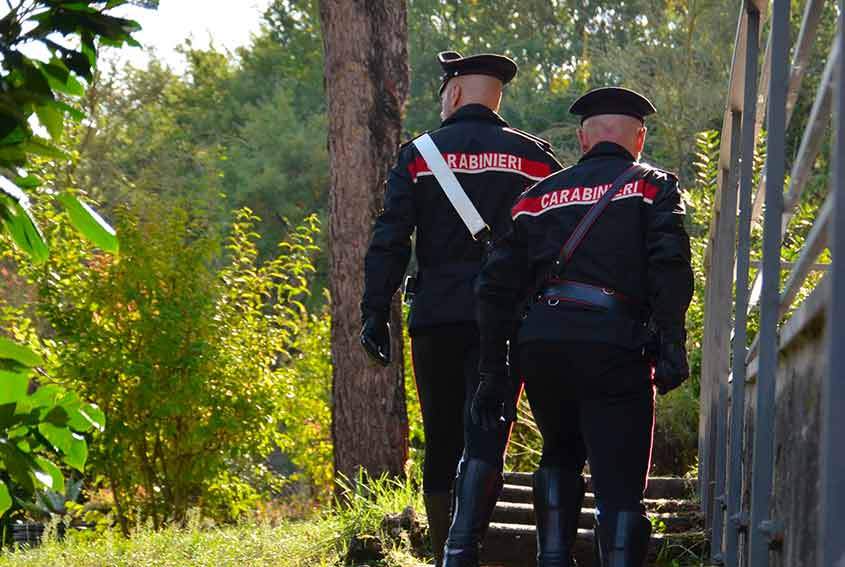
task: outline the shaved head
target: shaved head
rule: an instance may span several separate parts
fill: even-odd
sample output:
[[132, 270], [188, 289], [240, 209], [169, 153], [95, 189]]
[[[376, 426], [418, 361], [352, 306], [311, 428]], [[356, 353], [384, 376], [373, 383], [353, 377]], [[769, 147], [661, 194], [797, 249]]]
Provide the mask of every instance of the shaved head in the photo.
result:
[[646, 129], [639, 119], [628, 115], [616, 114], [601, 114], [587, 118], [577, 132], [582, 151], [586, 153], [595, 145], [600, 142], [613, 142], [623, 147], [638, 159], [644, 145]]
[[468, 104], [481, 104], [495, 111], [499, 110], [504, 85], [501, 80], [491, 76], [479, 74], [470, 74], [455, 77], [449, 80], [441, 96], [441, 117], [444, 121], [459, 108]]

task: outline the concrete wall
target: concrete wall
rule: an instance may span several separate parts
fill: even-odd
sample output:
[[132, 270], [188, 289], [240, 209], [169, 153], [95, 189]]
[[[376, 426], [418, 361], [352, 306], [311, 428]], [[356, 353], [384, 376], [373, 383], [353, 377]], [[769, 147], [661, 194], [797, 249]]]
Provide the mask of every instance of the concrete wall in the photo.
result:
[[[820, 398], [821, 378], [827, 369], [825, 314], [829, 288], [829, 281], [822, 281], [813, 293], [783, 326], [780, 334], [781, 350], [776, 388], [777, 404], [774, 427], [774, 470], [773, 493], [770, 517], [779, 522], [783, 532], [783, 540], [775, 543], [770, 558], [770, 566], [775, 567], [815, 566], [818, 505], [820, 418]], [[753, 437], [756, 389], [756, 364], [751, 363], [746, 399], [746, 447], [750, 447]], [[743, 510], [750, 510], [751, 452], [746, 450], [743, 498]]]

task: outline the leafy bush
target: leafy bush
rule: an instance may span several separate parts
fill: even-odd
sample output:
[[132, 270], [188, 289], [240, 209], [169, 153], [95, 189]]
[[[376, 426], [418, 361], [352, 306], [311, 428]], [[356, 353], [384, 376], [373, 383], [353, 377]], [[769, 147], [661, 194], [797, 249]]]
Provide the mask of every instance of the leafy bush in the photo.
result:
[[275, 447], [284, 408], [285, 359], [305, 316], [299, 299], [306, 295], [316, 221], [310, 217], [281, 244], [278, 256], [260, 266], [257, 261], [256, 234], [251, 230], [256, 219], [248, 210], [238, 211], [224, 250], [216, 234], [184, 211], [150, 201], [118, 213], [122, 252], [119, 258], [93, 254], [88, 245], [68, 231], [60, 215], [49, 227], [60, 236], [44, 270], [23, 266], [21, 271], [39, 286], [38, 314], [51, 324], [53, 336], [44, 347], [55, 354], [55, 377], [101, 405], [111, 426], [92, 451], [92, 469], [113, 491], [116, 511], [125, 531], [135, 510], [152, 519], [155, 528], [170, 520], [183, 521], [190, 506], [201, 506], [203, 513], [218, 519], [231, 519], [245, 512], [255, 500], [255, 483], [269, 476], [259, 461]]
[[281, 373], [281, 421], [283, 426], [280, 436], [279, 447], [300, 471], [292, 476], [294, 480], [301, 480], [312, 489], [312, 494], [318, 501], [327, 502], [332, 494], [334, 478], [332, 452], [331, 423], [331, 391], [332, 371], [330, 345], [330, 318], [328, 309], [324, 308], [322, 315], [309, 315], [290, 350], [290, 359], [285, 369]]
[[[74, 2], [35, 1], [12, 4], [0, 21], [0, 158], [0, 235], [5, 233], [35, 261], [41, 262], [47, 259], [48, 247], [31, 212], [27, 192], [42, 183], [38, 175], [15, 172], [16, 168], [29, 166], [34, 156], [65, 162], [70, 157], [55, 145], [62, 137], [67, 117], [76, 122], [82, 122], [84, 113], [69, 103], [85, 94], [81, 79], [92, 82], [98, 54], [98, 43], [111, 46], [138, 45], [131, 34], [141, 29], [137, 22], [112, 16], [106, 13], [129, 0], [116, 0], [105, 3], [94, 0]], [[56, 198], [65, 208], [72, 223], [88, 238], [105, 250], [117, 251], [117, 241], [111, 228], [73, 193], [62, 191]], [[50, 56], [46, 62], [20, 52], [21, 46], [39, 42]], [[47, 140], [35, 133], [32, 126], [36, 119], [51, 138]]]
[[43, 492], [49, 491], [61, 493], [65, 492], [65, 480], [61, 470], [55, 462], [56, 458], [62, 463], [81, 472], [86, 464], [88, 452], [85, 434], [97, 429], [102, 430], [104, 423], [103, 413], [94, 405], [82, 402], [77, 394], [52, 384], [46, 385], [29, 392], [34, 367], [44, 366], [43, 360], [28, 348], [0, 336], [0, 428], [4, 433], [0, 441], [0, 516], [12, 507], [14, 498], [20, 506], [29, 506]]
[[[138, 23], [105, 14], [128, 0], [104, 2], [48, 2], [37, 1], [8, 3], [9, 10], [0, 19], [0, 189], [0, 245], [12, 242], [35, 263], [45, 262], [50, 251], [30, 208], [28, 192], [41, 184], [40, 176], [20, 168], [29, 166], [36, 157], [60, 161], [69, 157], [55, 145], [63, 135], [66, 117], [79, 123], [85, 115], [71, 103], [85, 92], [79, 79], [92, 80], [97, 58], [98, 43], [116, 46], [125, 44], [138, 45], [130, 35], [139, 29]], [[30, 505], [38, 487], [56, 492], [64, 492], [64, 478], [59, 468], [46, 455], [57, 454], [65, 464], [81, 470], [87, 458], [87, 445], [82, 433], [103, 427], [102, 415], [96, 407], [82, 403], [77, 395], [53, 385], [28, 393], [33, 367], [41, 365], [42, 360], [27, 347], [0, 337], [0, 478], [0, 514], [4, 514], [13, 505], [12, 494], [20, 505]], [[72, 191], [54, 192], [57, 201], [63, 205], [72, 224], [87, 238], [105, 250], [116, 251], [119, 244], [111, 227]], [[30, 57], [20, 50], [21, 46], [41, 43], [49, 57], [42, 60]], [[36, 119], [51, 138], [46, 139], [36, 134], [33, 128]]]

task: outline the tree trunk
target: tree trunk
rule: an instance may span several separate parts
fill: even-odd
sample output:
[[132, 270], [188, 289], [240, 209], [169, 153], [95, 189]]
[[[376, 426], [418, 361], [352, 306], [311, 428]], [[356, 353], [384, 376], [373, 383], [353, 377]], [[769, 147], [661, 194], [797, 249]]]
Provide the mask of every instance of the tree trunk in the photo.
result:
[[329, 119], [328, 140], [331, 179], [329, 227], [332, 311], [331, 347], [333, 366], [333, 414], [332, 429], [335, 473], [354, 480], [361, 469], [371, 476], [403, 474], [408, 448], [408, 428], [404, 389], [401, 309], [397, 299], [392, 306], [391, 317], [393, 363], [386, 369], [371, 363], [359, 342], [361, 324], [359, 305], [363, 290], [364, 257], [375, 218], [382, 205], [387, 169], [395, 162], [401, 127], [401, 117], [408, 92], [407, 9], [404, 0], [321, 0], [320, 5], [325, 67], [325, 80]]

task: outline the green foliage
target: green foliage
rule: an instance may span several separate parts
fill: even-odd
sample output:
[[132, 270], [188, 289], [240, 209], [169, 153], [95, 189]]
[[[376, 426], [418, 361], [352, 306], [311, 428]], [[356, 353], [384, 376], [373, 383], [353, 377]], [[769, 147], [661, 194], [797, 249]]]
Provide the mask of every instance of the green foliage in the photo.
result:
[[185, 211], [143, 199], [136, 208], [126, 208], [118, 212], [122, 251], [120, 259], [92, 252], [90, 245], [70, 233], [63, 215], [52, 219], [49, 228], [59, 238], [45, 270], [22, 267], [22, 272], [39, 286], [38, 312], [53, 328], [52, 340], [44, 342], [55, 358], [57, 378], [99, 403], [109, 418], [110, 427], [92, 451], [91, 470], [110, 485], [123, 529], [136, 509], [158, 526], [170, 520], [183, 521], [190, 506], [200, 506], [206, 515], [227, 520], [245, 513], [256, 498], [254, 485], [267, 475], [263, 467], [255, 465], [274, 448], [285, 406], [282, 385], [290, 372], [284, 365], [305, 313], [301, 299], [307, 295], [307, 278], [314, 269], [309, 258], [315, 248], [316, 218], [310, 217], [290, 234], [273, 259], [259, 264], [254, 216], [247, 209], [237, 213], [224, 249], [215, 231]]
[[341, 564], [352, 538], [380, 540], [386, 558], [381, 564], [387, 567], [418, 565], [419, 561], [411, 557], [412, 546], [403, 533], [398, 538], [384, 521], [386, 517], [395, 515], [410, 507], [417, 511], [423, 511], [422, 496], [418, 489], [416, 480], [376, 479], [366, 481], [361, 477], [355, 481], [342, 481], [342, 495], [335, 508], [307, 519], [298, 521], [283, 521], [279, 524], [245, 522], [232, 527], [200, 527], [198, 514], [189, 514], [186, 526], [171, 526], [158, 531], [140, 525], [127, 538], [111, 530], [92, 538], [90, 534], [70, 531], [63, 541], [52, 538], [37, 548], [3, 552], [0, 556], [0, 567], [15, 567], [74, 565], [78, 567], [146, 567], [150, 565], [166, 565], [170, 567], [192, 567], [199, 565], [214, 567], [235, 567], [241, 565], [277, 567], [335, 566]]
[[527, 398], [524, 394], [520, 399], [517, 410], [518, 419], [513, 428], [508, 449], [506, 465], [507, 469], [517, 471], [533, 471], [537, 469], [542, 455], [542, 437], [531, 412]]
[[[407, 327], [403, 325], [403, 336], [404, 344], [403, 349], [406, 405], [409, 429], [409, 456], [410, 476], [421, 476], [425, 449], [425, 438], [422, 420], [422, 410], [417, 389], [413, 362], [411, 342]], [[403, 320], [407, 320], [409, 306], [403, 304]]]
[[[423, 543], [418, 541], [414, 542], [407, 532], [397, 534], [387, 519], [411, 508], [411, 517], [415, 518], [417, 513], [425, 510], [418, 477], [394, 478], [383, 477], [375, 479], [365, 477], [362, 472], [356, 479], [341, 478], [337, 481], [341, 488], [335, 512], [339, 520], [338, 536], [343, 543], [356, 539], [360, 541], [374, 540], [380, 555], [384, 556], [384, 560], [380, 562], [385, 567], [400, 567], [404, 565], [416, 565], [420, 562], [413, 559], [414, 552], [419, 550], [414, 548], [414, 544]], [[411, 526], [411, 531], [415, 531], [419, 526]]]
[[330, 345], [330, 316], [327, 308], [318, 316], [309, 315], [289, 352], [290, 360], [282, 373], [281, 394], [281, 421], [283, 426], [280, 436], [279, 447], [300, 471], [293, 476], [294, 480], [304, 480], [318, 501], [328, 502], [332, 494], [334, 480], [331, 435], [331, 387], [332, 371]]
[[[63, 135], [66, 117], [79, 123], [85, 115], [67, 99], [82, 96], [84, 89], [79, 79], [92, 81], [98, 53], [98, 44], [111, 46], [138, 45], [131, 34], [141, 29], [136, 22], [108, 15], [107, 11], [126, 3], [126, 0], [63, 2], [40, 0], [19, 0], [0, 20], [0, 153], [0, 220], [6, 234], [36, 262], [44, 262], [47, 256], [47, 245], [29, 210], [29, 200], [24, 191], [40, 184], [38, 176], [15, 174], [15, 168], [28, 166], [33, 156], [66, 162], [69, 156], [55, 145]], [[68, 210], [74, 224], [83, 235], [105, 250], [116, 251], [116, 241], [110, 227], [74, 194], [62, 194], [60, 200]], [[35, 43], [41, 44], [50, 56], [46, 61], [26, 56], [19, 48]], [[49, 140], [40, 136], [32, 127], [35, 118], [49, 136]]]
[[329, 567], [337, 565], [343, 548], [342, 542], [338, 541], [339, 520], [336, 516], [328, 515], [308, 521], [288, 522], [275, 526], [265, 523], [244, 523], [234, 526], [203, 530], [195, 520], [183, 528], [173, 526], [160, 530], [140, 526], [127, 538], [111, 530], [98, 537], [90, 537], [89, 533], [70, 532], [61, 542], [53, 538], [38, 547], [16, 551], [4, 550], [0, 556], [0, 567], [62, 567], [72, 565], [76, 567], [149, 567], [157, 564], [172, 567]]
[[103, 428], [105, 423], [103, 412], [95, 405], [82, 402], [77, 394], [54, 384], [43, 385], [30, 393], [30, 384], [36, 367], [44, 366], [43, 359], [29, 348], [0, 336], [0, 428], [3, 432], [0, 442], [0, 515], [5, 514], [15, 503], [26, 508], [42, 491], [65, 492], [65, 478], [55, 460], [81, 472], [87, 460], [88, 450], [84, 435]]
[[[69, 156], [56, 145], [63, 136], [66, 118], [79, 123], [85, 115], [70, 102], [84, 93], [80, 79], [91, 81], [96, 63], [98, 45], [138, 45], [130, 35], [139, 29], [138, 23], [108, 15], [106, 11], [125, 3], [121, 0], [65, 2], [21, 0], [15, 3], [8, 2], [9, 11], [0, 19], [0, 245], [7, 237], [35, 263], [46, 263], [49, 252], [46, 240], [35, 220], [27, 193], [41, 184], [40, 176], [24, 170], [37, 158], [65, 162]], [[50, 459], [56, 456], [66, 465], [82, 472], [89, 452], [84, 434], [103, 427], [103, 415], [96, 406], [83, 403], [76, 393], [48, 384], [28, 393], [33, 366], [43, 366], [43, 361], [26, 347], [0, 339], [0, 466], [3, 471], [0, 486], [0, 513], [5, 514], [15, 501], [22, 506], [31, 506], [37, 490], [64, 492], [64, 479], [61, 469]], [[117, 252], [117, 240], [111, 227], [73, 192], [64, 192], [57, 196], [79, 232], [105, 251]], [[49, 56], [44, 60], [28, 57], [19, 48], [39, 43]], [[46, 139], [34, 130], [35, 120], [50, 137]]]

